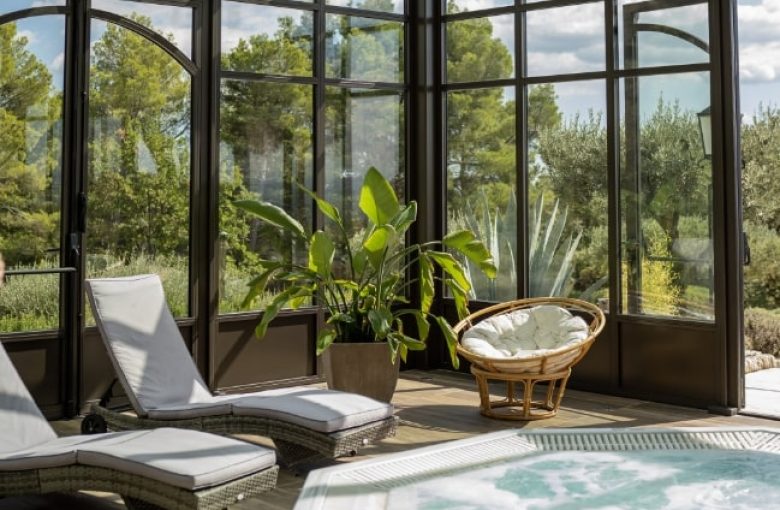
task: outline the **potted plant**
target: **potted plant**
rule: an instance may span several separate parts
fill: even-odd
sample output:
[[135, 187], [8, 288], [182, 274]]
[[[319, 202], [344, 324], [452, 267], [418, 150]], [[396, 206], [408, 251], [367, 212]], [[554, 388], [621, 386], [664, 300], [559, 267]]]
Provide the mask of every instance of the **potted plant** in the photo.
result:
[[[324, 368], [329, 387], [363, 394], [387, 401], [392, 398], [398, 376], [399, 358], [405, 361], [408, 351], [424, 350], [429, 331], [429, 318], [437, 323], [447, 343], [453, 366], [459, 366], [456, 352], [457, 338], [446, 318], [430, 313], [435, 291], [434, 280], [440, 279], [454, 300], [459, 317], [466, 317], [471, 281], [468, 272], [454, 252], [474, 263], [492, 279], [497, 272], [489, 252], [470, 230], [452, 232], [440, 241], [406, 245], [405, 234], [417, 218], [417, 202], [400, 203], [391, 185], [378, 170], [372, 167], [367, 172], [360, 192], [359, 207], [367, 220], [367, 227], [357, 243], [351, 240], [342, 220], [341, 212], [335, 206], [301, 185], [333, 227], [308, 234], [301, 223], [273, 204], [254, 200], [236, 201], [235, 205], [263, 221], [285, 231], [308, 246], [308, 265], [272, 260], [261, 261], [261, 272], [250, 281], [244, 305], [248, 306], [263, 292], [271, 281], [283, 284], [284, 290], [278, 293], [267, 306], [256, 328], [257, 337], [263, 338], [270, 323], [284, 307], [296, 308], [312, 300], [326, 309], [327, 322], [317, 337], [317, 354], [323, 354]], [[411, 304], [407, 296], [414, 285], [417, 289], [417, 300]], [[416, 335], [412, 335], [405, 327], [416, 323]], [[337, 251], [342, 251], [344, 264], [337, 264]]]

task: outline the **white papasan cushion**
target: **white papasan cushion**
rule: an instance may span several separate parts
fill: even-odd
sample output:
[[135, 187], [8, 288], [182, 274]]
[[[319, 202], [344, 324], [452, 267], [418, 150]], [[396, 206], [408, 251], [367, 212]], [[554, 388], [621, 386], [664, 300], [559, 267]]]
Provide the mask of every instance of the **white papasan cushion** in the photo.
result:
[[570, 347], [587, 339], [589, 335], [589, 328], [586, 321], [563, 308], [552, 305], [542, 305], [536, 307], [518, 310], [488, 318], [480, 322], [465, 332], [461, 341], [463, 347], [474, 354], [488, 358], [498, 358], [517, 359], [546, 354], [558, 349]]

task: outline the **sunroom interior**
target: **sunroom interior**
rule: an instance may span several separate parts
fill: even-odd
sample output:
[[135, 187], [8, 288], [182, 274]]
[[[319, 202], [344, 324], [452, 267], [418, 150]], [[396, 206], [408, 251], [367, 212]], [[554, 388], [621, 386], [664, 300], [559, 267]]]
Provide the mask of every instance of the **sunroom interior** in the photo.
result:
[[[417, 203], [417, 221], [397, 243], [430, 243], [462, 230], [471, 231], [490, 253], [495, 278], [467, 257], [460, 260], [471, 288], [452, 286], [445, 275], [436, 278], [431, 310], [454, 326], [463, 316], [458, 293], [468, 298], [468, 313], [521, 298], [573, 298], [598, 306], [606, 325], [574, 370], [558, 416], [536, 422], [504, 422], [479, 415], [479, 395], [465, 360], [455, 367], [444, 333], [432, 327], [424, 350], [405, 352], [394, 400], [399, 421], [396, 436], [359, 452], [358, 460], [514, 427], [555, 428], [662, 426], [751, 426], [776, 428], [780, 417], [780, 187], [780, 60], [780, 4], [772, 0], [7, 0], [0, 2], [0, 248], [6, 266], [0, 293], [0, 341], [40, 409], [62, 434], [78, 433], [81, 418], [97, 403], [121, 411], [131, 406], [103, 340], [86, 293], [86, 280], [156, 274], [194, 364], [211, 393], [229, 395], [325, 383], [325, 369], [317, 345], [333, 314], [313, 297], [280, 310], [261, 339], [255, 327], [289, 282], [275, 281], [247, 300], [248, 286], [269, 261], [306, 265], [310, 259], [307, 243], [236, 206], [242, 201], [261, 200], [283, 210], [309, 233], [333, 230], [333, 221], [307, 190], [339, 208], [346, 244], [360, 246], [372, 226], [362, 210], [362, 190], [370, 168], [378, 169], [402, 204]], [[292, 508], [306, 478], [282, 471], [276, 491], [238, 504], [236, 508]], [[0, 508], [50, 508], [70, 504], [116, 507], [120, 499], [104, 495], [69, 503], [0, 498]], [[411, 278], [405, 296], [411, 307], [425, 299]], [[338, 249], [334, 268], [347, 266], [346, 255]]]

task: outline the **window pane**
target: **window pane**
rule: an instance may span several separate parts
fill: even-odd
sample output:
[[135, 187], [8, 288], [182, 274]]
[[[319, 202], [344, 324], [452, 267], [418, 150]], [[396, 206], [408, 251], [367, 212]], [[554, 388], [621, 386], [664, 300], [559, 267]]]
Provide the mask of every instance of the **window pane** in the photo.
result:
[[309, 11], [250, 4], [237, 2], [223, 2], [221, 18], [222, 22], [222, 69], [282, 75], [303, 76], [312, 76], [313, 40], [313, 14]]
[[515, 298], [517, 294], [516, 266], [517, 240], [516, 164], [515, 88], [507, 87], [451, 92], [447, 95], [447, 195], [448, 213], [447, 226], [449, 232], [468, 228], [477, 234], [490, 249], [498, 269], [498, 278], [489, 281], [473, 264], [467, 263], [475, 287], [472, 297], [484, 300], [503, 301]]
[[619, 0], [619, 19], [620, 62], [622, 67], [627, 68], [668, 65], [704, 63], [709, 61], [709, 39], [708, 6], [707, 2], [681, 7], [664, 7], [665, 4], [634, 0]]
[[[296, 182], [312, 187], [313, 90], [311, 86], [231, 80], [225, 80], [222, 87], [220, 127], [220, 175], [219, 206], [221, 246], [220, 271], [220, 314], [239, 311], [250, 278], [259, 274], [259, 261], [263, 259], [305, 262], [307, 254], [299, 241], [273, 227], [247, 216], [231, 204], [238, 199], [259, 198], [283, 208], [310, 230], [312, 223], [311, 200], [297, 187]], [[254, 304], [261, 309], [271, 296], [270, 292]]]
[[347, 231], [351, 234], [358, 235], [366, 225], [358, 206], [359, 195], [365, 173], [372, 166], [376, 168], [393, 184], [399, 199], [403, 200], [405, 159], [403, 94], [393, 91], [328, 87], [326, 91], [326, 121], [325, 132], [326, 154], [326, 180], [325, 197], [340, 208]]
[[132, 32], [113, 24], [93, 20], [89, 86], [88, 177], [87, 278], [146, 273], [157, 273], [161, 275], [169, 304], [175, 316], [189, 316], [190, 164], [191, 159], [190, 118], [191, 78], [169, 55], [151, 42]]
[[192, 58], [192, 9], [188, 7], [156, 4], [126, 0], [91, 0], [91, 8], [115, 13], [139, 22], [161, 34], [176, 45], [185, 55]]
[[514, 5], [515, 0], [444, 0], [446, 3], [447, 14], [451, 14], [468, 11], [474, 11], [500, 7], [510, 6]]
[[3, 0], [0, 4], [0, 14], [4, 14], [16, 11], [35, 7], [58, 6], [65, 6], [67, 0]]
[[543, 76], [594, 71], [603, 71], [605, 67], [605, 47], [604, 8], [602, 3], [587, 4], [530, 11], [526, 14], [527, 50], [527, 71], [529, 76]]
[[446, 23], [447, 82], [471, 82], [514, 77], [514, 15], [504, 15], [487, 18], [478, 18]]
[[7, 277], [3, 287], [0, 291], [0, 333], [23, 332], [59, 329], [60, 275], [56, 274], [39, 274], [37, 275], [17, 275]]
[[403, 23], [375, 19], [335, 15], [327, 15], [326, 52], [326, 77], [380, 82], [399, 83], [404, 82], [404, 49], [403, 45], [404, 33]]
[[712, 167], [710, 158], [704, 154], [701, 135], [712, 136], [706, 123], [700, 123], [699, 114], [709, 107], [709, 73], [686, 73], [680, 74], [626, 79], [621, 82], [623, 127], [621, 179], [620, 191], [622, 219], [623, 295], [623, 311], [627, 313], [712, 319], [714, 299], [712, 228]]
[[404, 0], [326, 0], [326, 4], [344, 7], [349, 7], [386, 12], [402, 14], [404, 11]]
[[609, 294], [608, 239], [608, 189], [606, 111], [605, 85], [603, 81], [591, 81], [537, 85], [530, 87], [528, 97], [529, 121], [528, 131], [529, 183], [528, 217], [529, 231], [529, 290], [531, 296], [555, 296], [578, 297], [607, 307]]
[[[4, 254], [8, 269], [36, 267], [37, 268], [59, 267], [61, 182], [62, 176], [62, 111], [64, 23], [64, 16], [43, 16], [0, 25], [0, 53], [3, 59], [0, 69], [0, 253]], [[42, 34], [61, 34], [60, 38], [52, 38], [46, 43], [41, 42]]]

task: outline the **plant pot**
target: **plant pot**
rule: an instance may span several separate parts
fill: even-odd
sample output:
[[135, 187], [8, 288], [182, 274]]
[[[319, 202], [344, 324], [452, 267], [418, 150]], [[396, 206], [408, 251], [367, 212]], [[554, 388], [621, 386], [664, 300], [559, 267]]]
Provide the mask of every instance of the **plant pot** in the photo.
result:
[[329, 389], [355, 393], [367, 396], [383, 402], [390, 402], [393, 396], [399, 375], [400, 359], [396, 359], [395, 363], [391, 362], [389, 347], [385, 342], [372, 342], [370, 343], [333, 343], [323, 354], [323, 365], [326, 378]]

